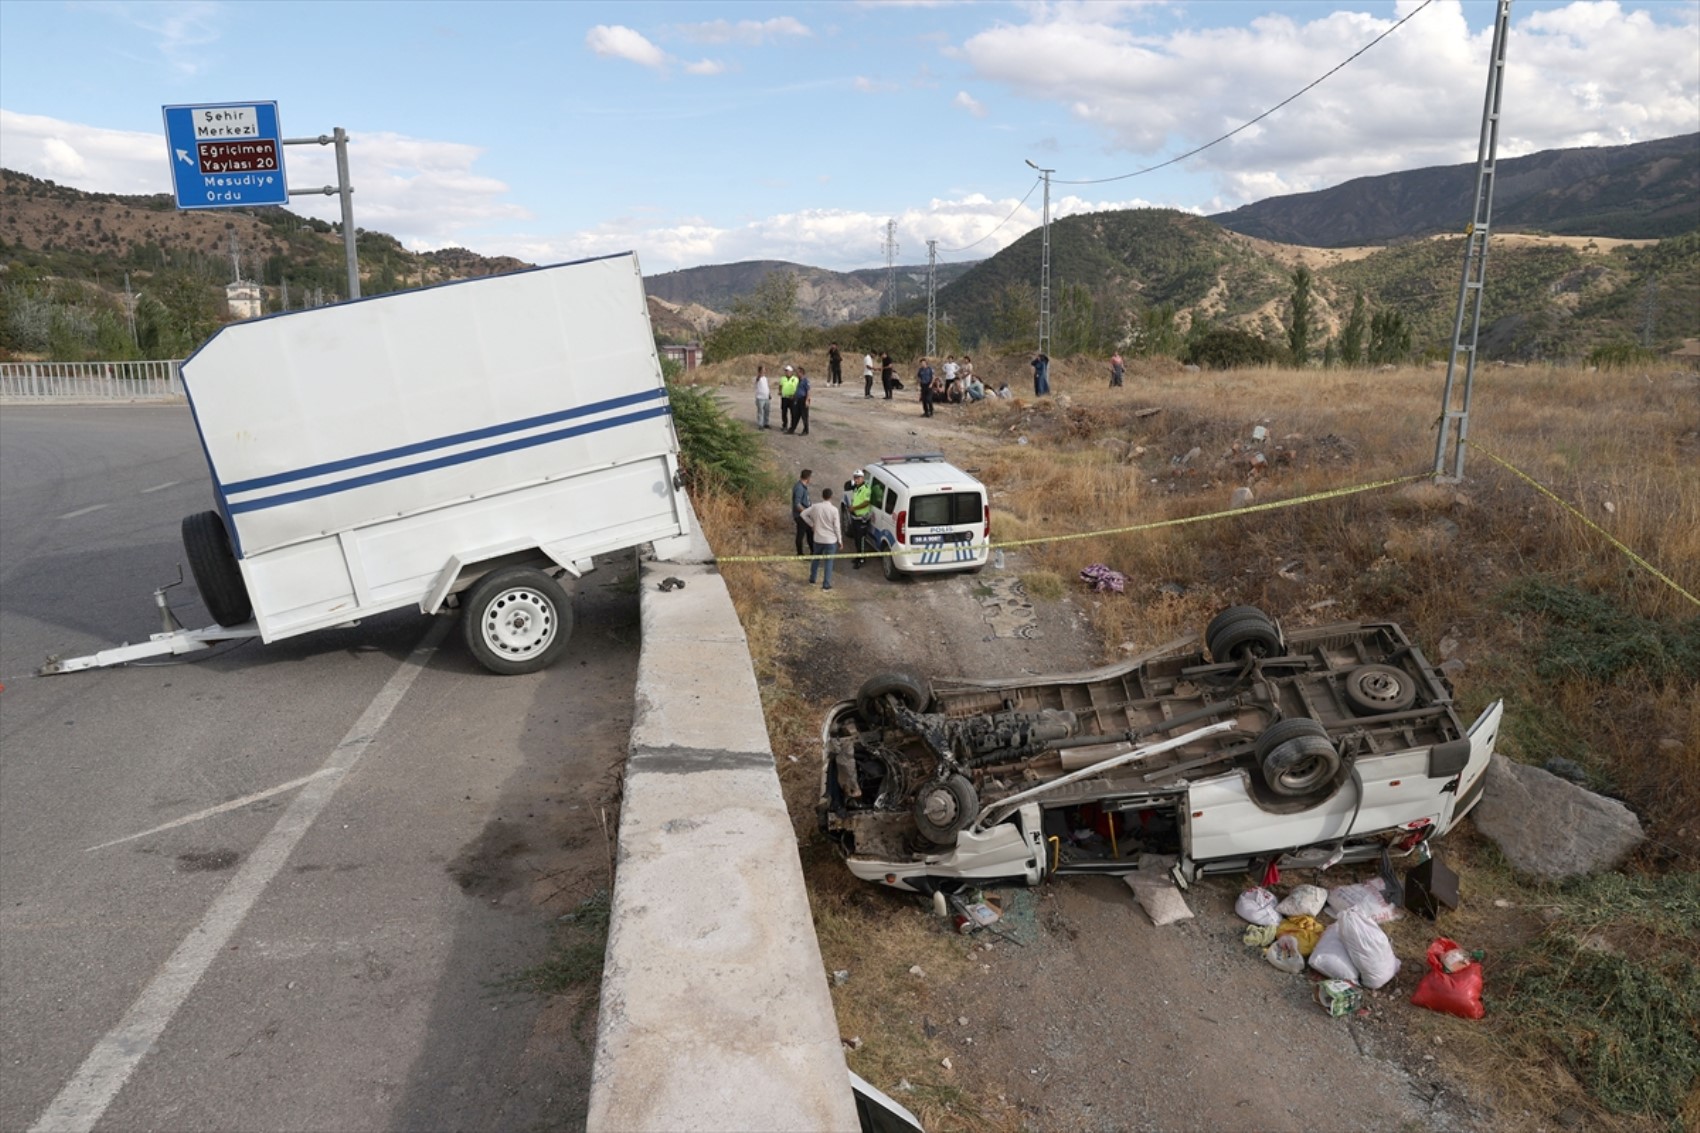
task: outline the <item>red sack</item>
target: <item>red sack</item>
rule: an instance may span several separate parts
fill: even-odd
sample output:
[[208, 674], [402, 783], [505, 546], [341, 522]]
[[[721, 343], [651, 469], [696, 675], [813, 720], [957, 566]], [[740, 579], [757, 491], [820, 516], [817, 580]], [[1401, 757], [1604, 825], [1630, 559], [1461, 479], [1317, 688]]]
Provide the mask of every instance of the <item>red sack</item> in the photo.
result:
[[1446, 938], [1436, 938], [1429, 946], [1427, 952], [1428, 973], [1423, 976], [1411, 1000], [1413, 1004], [1435, 1011], [1473, 1020], [1483, 1018], [1485, 1011], [1481, 998], [1484, 981], [1480, 962], [1472, 961], [1456, 972], [1446, 972], [1441, 958], [1447, 952], [1459, 948], [1455, 942]]

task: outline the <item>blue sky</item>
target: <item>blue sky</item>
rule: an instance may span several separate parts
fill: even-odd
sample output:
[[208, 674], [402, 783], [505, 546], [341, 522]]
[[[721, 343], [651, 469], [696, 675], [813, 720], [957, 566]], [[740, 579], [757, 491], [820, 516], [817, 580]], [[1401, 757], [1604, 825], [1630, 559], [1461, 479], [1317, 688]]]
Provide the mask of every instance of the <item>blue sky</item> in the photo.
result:
[[[349, 130], [356, 222], [423, 249], [456, 245], [543, 263], [633, 248], [648, 272], [766, 257], [841, 269], [880, 265], [884, 223], [896, 219], [901, 262], [924, 262], [929, 238], [947, 261], [993, 254], [1040, 222], [1040, 197], [1025, 159], [1056, 169], [1052, 205], [1057, 215], [1151, 204], [1211, 213], [1271, 195], [1326, 187], [1357, 176], [1475, 159], [1494, 4], [1489, 1], [1076, 0], [1046, 3], [405, 2], [139, 3], [0, 0], [0, 165], [84, 189], [132, 193], [170, 191], [160, 107], [170, 104], [276, 100], [287, 137]], [[1556, 147], [1623, 143], [1700, 131], [1700, 0], [1516, 0], [1500, 139], [1502, 157]], [[1178, 156], [1253, 118], [1316, 79], [1409, 14], [1411, 20], [1336, 76], [1235, 139], [1158, 173], [1089, 185]], [[307, 188], [334, 180], [328, 148], [287, 147], [289, 184]], [[335, 220], [334, 200], [299, 196], [291, 208]]]

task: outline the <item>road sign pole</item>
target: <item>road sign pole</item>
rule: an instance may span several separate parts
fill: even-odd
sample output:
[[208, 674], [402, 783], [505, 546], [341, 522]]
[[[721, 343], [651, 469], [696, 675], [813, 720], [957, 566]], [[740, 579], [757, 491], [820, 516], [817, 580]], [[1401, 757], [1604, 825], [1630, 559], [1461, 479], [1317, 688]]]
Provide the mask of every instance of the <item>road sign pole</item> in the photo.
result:
[[353, 219], [352, 198], [353, 188], [350, 182], [347, 152], [348, 135], [341, 126], [335, 127], [332, 135], [321, 135], [311, 138], [282, 139], [282, 145], [335, 144], [338, 185], [312, 189], [288, 189], [288, 195], [339, 195], [341, 199], [341, 212], [348, 280], [348, 299], [356, 299], [361, 296], [356, 233]]

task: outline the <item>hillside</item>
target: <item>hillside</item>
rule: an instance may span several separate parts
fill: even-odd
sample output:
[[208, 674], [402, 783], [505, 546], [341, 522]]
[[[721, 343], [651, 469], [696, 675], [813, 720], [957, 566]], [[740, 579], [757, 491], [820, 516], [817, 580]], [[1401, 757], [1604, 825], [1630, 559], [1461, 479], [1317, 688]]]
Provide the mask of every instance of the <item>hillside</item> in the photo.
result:
[[[1700, 227], [1700, 133], [1620, 146], [1552, 150], [1496, 162], [1493, 219], [1495, 231], [1643, 238], [1674, 236]], [[1326, 190], [1269, 198], [1209, 218], [1225, 228], [1248, 235], [1291, 244], [1330, 247], [1388, 243], [1407, 238], [1459, 231], [1472, 215], [1478, 169], [1474, 162], [1359, 178]]]
[[[737, 298], [753, 293], [765, 277], [774, 272], [790, 272], [798, 278], [798, 315], [805, 324], [823, 327], [864, 320], [881, 312], [886, 286], [885, 269], [865, 269], [844, 273], [784, 261], [760, 260], [682, 269], [644, 278], [647, 292], [675, 305], [697, 305], [722, 314], [730, 311]], [[898, 300], [925, 294], [926, 266], [898, 266]], [[939, 263], [935, 277], [940, 287], [961, 275], [973, 265]]]

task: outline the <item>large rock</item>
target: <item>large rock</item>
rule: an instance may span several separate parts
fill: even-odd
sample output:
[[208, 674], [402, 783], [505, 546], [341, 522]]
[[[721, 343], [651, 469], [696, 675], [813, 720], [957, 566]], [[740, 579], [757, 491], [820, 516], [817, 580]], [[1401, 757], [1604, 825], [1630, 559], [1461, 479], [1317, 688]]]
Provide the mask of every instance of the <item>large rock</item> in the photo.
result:
[[1478, 831], [1496, 843], [1513, 869], [1543, 881], [1556, 881], [1611, 869], [1621, 864], [1645, 838], [1636, 815], [1620, 802], [1590, 792], [1544, 770], [1515, 762], [1495, 753], [1488, 769], [1483, 797], [1471, 814]]

